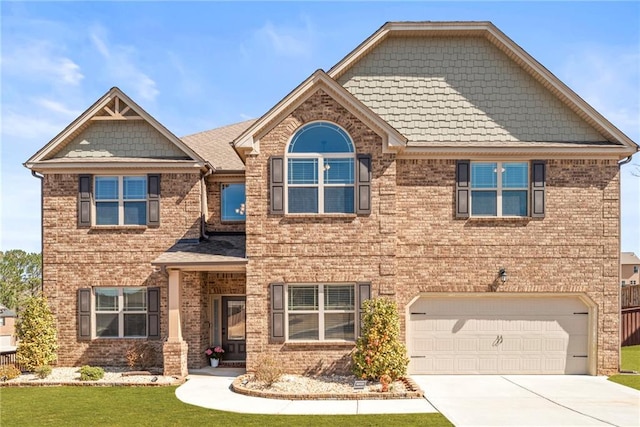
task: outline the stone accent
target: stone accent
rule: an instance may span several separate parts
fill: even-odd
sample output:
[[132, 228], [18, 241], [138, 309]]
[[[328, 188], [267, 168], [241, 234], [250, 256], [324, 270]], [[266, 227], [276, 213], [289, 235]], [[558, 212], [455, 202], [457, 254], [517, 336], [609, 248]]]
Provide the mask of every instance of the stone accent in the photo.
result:
[[163, 375], [169, 376], [169, 375], [181, 377], [186, 377], [188, 373], [187, 364], [188, 344], [184, 341], [180, 342], [165, 342], [163, 346], [164, 364], [164, 370]]

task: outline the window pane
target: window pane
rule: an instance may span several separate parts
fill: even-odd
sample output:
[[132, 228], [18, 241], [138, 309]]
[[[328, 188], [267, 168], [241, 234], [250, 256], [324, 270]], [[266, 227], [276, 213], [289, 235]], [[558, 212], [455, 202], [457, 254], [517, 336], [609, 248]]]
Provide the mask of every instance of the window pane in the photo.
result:
[[288, 184], [318, 184], [318, 159], [288, 159]]
[[354, 187], [325, 187], [324, 192], [324, 211], [327, 213], [355, 213], [354, 200]]
[[325, 314], [325, 340], [354, 340], [355, 336], [355, 330], [354, 313], [331, 313], [329, 314]]
[[347, 285], [333, 286], [325, 285], [324, 290], [324, 294], [325, 310], [354, 310], [354, 285]]
[[318, 314], [292, 314], [290, 313], [288, 317], [289, 321], [289, 340], [318, 340], [319, 338]]
[[245, 301], [227, 301], [227, 340], [245, 340], [246, 336], [246, 318]]
[[354, 159], [324, 159], [324, 184], [354, 184]]
[[289, 310], [318, 310], [318, 285], [310, 285], [308, 286], [289, 286], [288, 292], [289, 298]]
[[96, 202], [96, 225], [118, 225], [118, 202]]
[[309, 188], [305, 187], [288, 187], [288, 213], [318, 213], [318, 188], [314, 187]]
[[142, 225], [146, 224], [147, 202], [124, 202], [124, 224], [132, 225]]
[[95, 288], [95, 309], [98, 311], [118, 311], [118, 289], [114, 288]]
[[124, 314], [124, 336], [147, 336], [146, 325], [147, 314]]
[[146, 177], [126, 177], [126, 175], [123, 179], [123, 193], [124, 199], [147, 199], [147, 184]]
[[221, 184], [221, 219], [224, 221], [245, 221], [245, 184], [237, 183], [232, 184]]
[[118, 199], [118, 177], [95, 177], [95, 196], [96, 200], [109, 200]]
[[289, 153], [324, 153], [331, 152], [340, 153], [353, 152], [354, 150], [350, 137], [339, 126], [324, 122], [308, 124], [296, 133], [289, 147]]
[[131, 289], [127, 288], [123, 288], [124, 307], [124, 311], [145, 311], [147, 307], [147, 301], [146, 303], [147, 293], [146, 289], [134, 288]]
[[502, 196], [502, 214], [506, 216], [527, 216], [527, 191], [512, 191], [503, 191]]
[[485, 216], [497, 216], [497, 193], [494, 191], [471, 191], [472, 203], [472, 215]]
[[502, 188], [528, 188], [528, 163], [524, 162], [519, 162], [517, 163], [503, 163]]
[[109, 314], [96, 314], [96, 336], [101, 337], [118, 337], [119, 332], [118, 319], [118, 313]]
[[471, 184], [472, 188], [497, 188], [497, 163], [472, 163], [471, 168]]

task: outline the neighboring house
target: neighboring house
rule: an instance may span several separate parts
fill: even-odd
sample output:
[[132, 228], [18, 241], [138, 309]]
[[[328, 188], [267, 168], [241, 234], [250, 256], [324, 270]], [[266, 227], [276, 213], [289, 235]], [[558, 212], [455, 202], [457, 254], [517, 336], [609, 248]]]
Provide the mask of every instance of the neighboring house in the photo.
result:
[[621, 252], [620, 256], [621, 272], [621, 285], [623, 286], [636, 285], [640, 284], [640, 259], [632, 252]]
[[154, 344], [161, 354], [165, 373], [180, 375], [206, 364], [204, 350], [213, 343], [225, 347], [225, 360], [246, 360], [247, 370], [254, 370], [261, 355], [273, 355], [292, 372], [346, 371], [359, 329], [361, 302], [370, 297], [389, 297], [397, 302], [410, 359], [409, 373], [485, 373], [612, 374], [619, 366], [619, 162], [637, 151], [638, 146], [489, 22], [406, 22], [387, 23], [327, 72], [317, 70], [262, 117], [179, 139], [117, 88], [113, 88], [25, 163], [42, 180], [44, 289], [59, 322], [59, 364], [124, 364], [127, 347], [141, 340]]
[[15, 312], [0, 304], [0, 353], [16, 351], [15, 321], [17, 316]]

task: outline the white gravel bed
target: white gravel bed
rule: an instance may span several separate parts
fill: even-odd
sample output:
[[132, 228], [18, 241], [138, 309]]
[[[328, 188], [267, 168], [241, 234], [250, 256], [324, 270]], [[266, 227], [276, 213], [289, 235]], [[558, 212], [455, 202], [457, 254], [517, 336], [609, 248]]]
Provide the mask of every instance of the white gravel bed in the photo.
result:
[[[326, 393], [330, 394], [335, 393], [345, 394], [354, 393], [354, 386], [355, 376], [320, 376], [312, 377], [297, 375], [291, 375], [287, 374], [282, 376], [279, 381], [269, 386], [252, 378], [247, 382], [242, 385], [248, 389], [266, 391], [285, 393], [304, 394], [322, 394]], [[405, 385], [402, 381], [396, 381], [389, 385], [389, 391], [401, 393], [408, 391]], [[379, 392], [382, 386], [377, 382], [368, 381], [363, 392]]]
[[34, 373], [22, 373], [19, 377], [6, 381], [6, 383], [43, 384], [52, 383], [95, 383], [99, 384], [103, 383], [112, 384], [176, 384], [181, 383], [177, 378], [170, 376], [148, 374], [136, 375], [122, 375], [130, 370], [116, 367], [104, 367], [105, 374], [102, 379], [95, 381], [80, 381], [79, 367], [61, 367], [59, 368], [53, 368], [51, 373], [47, 378], [43, 379], [38, 378]]

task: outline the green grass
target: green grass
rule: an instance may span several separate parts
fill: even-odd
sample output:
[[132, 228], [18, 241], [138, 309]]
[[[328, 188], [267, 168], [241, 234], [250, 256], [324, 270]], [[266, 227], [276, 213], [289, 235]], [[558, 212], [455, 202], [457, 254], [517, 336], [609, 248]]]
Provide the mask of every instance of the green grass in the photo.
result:
[[[640, 345], [632, 346], [622, 347], [621, 356], [621, 369], [625, 371], [633, 371], [640, 372]], [[635, 389], [640, 390], [640, 375], [616, 375], [609, 377], [609, 380]]]
[[211, 410], [182, 403], [175, 396], [175, 387], [25, 387], [21, 388], [5, 387], [0, 389], [0, 426], [78, 426], [89, 425], [112, 426], [245, 426], [323, 426], [349, 425], [370, 426], [451, 426], [448, 420], [440, 414], [364, 415], [332, 416], [262, 415], [240, 414]]

